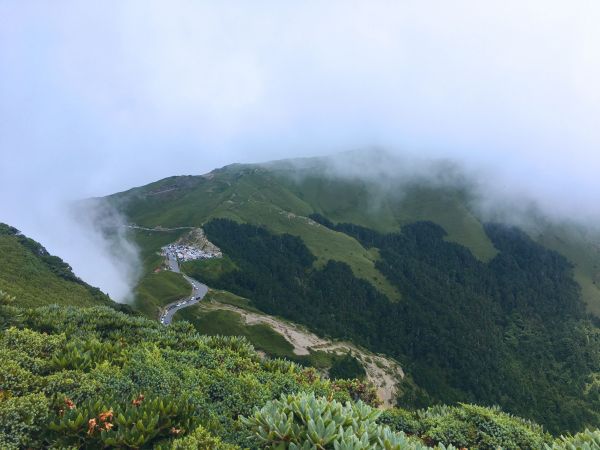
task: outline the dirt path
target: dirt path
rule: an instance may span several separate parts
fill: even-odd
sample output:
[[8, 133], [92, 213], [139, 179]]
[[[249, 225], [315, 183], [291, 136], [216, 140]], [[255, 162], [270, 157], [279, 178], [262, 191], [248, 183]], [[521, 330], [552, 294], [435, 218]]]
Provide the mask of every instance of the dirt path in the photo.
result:
[[223, 309], [232, 311], [242, 316], [246, 324], [250, 325], [257, 324], [267, 324], [274, 330], [284, 336], [293, 346], [295, 355], [309, 355], [311, 350], [316, 350], [339, 354], [344, 354], [348, 352], [361, 361], [367, 373], [367, 378], [377, 387], [377, 391], [384, 407], [394, 406], [397, 389], [397, 382], [404, 377], [404, 372], [397, 362], [389, 358], [384, 357], [359, 348], [349, 342], [337, 342], [321, 338], [297, 325], [289, 323], [271, 316], [252, 312], [231, 305], [215, 302], [205, 302], [202, 306], [213, 309]]

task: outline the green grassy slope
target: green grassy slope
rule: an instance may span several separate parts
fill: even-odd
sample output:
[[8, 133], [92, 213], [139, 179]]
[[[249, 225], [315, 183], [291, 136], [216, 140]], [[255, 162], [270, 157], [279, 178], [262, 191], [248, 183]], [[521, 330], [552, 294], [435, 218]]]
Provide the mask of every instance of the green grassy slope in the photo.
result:
[[161, 231], [151, 231], [132, 229], [132, 237], [140, 249], [140, 257], [142, 264], [142, 271], [140, 279], [134, 292], [134, 305], [141, 313], [150, 318], [157, 318], [161, 307], [189, 295], [191, 291], [191, 287], [181, 274], [168, 271], [154, 272], [162, 267], [164, 259], [160, 254], [160, 248], [177, 240], [187, 230]]
[[108, 305], [112, 303], [108, 297], [97, 289], [90, 286], [75, 276], [68, 265], [58, 258], [49, 254], [40, 244], [19, 234], [15, 229], [0, 223], [0, 289], [12, 296], [16, 297], [17, 305], [25, 307], [33, 307], [56, 303], [61, 305], [88, 306]]
[[[218, 304], [229, 305], [251, 312], [262, 314], [260, 310], [256, 308], [250, 300], [227, 291], [211, 289], [207, 294], [203, 302], [188, 308], [181, 309], [175, 314], [174, 321], [184, 320], [189, 321], [203, 335], [245, 336], [253, 346], [270, 357], [285, 358], [305, 366], [328, 371], [330, 376], [333, 368], [333, 375], [351, 359], [352, 364], [358, 364], [358, 368], [353, 371], [346, 372], [346, 376], [335, 376], [335, 378], [358, 378], [365, 374], [364, 368], [357, 359], [346, 354], [339, 354], [335, 352], [309, 349], [310, 354], [301, 356], [294, 353], [294, 347], [286, 338], [266, 323], [248, 325], [239, 314], [233, 311], [219, 309]], [[217, 305], [216, 309], [204, 306], [209, 302]]]
[[148, 274], [143, 277], [136, 288], [134, 306], [147, 317], [154, 318], [158, 317], [160, 308], [168, 304], [190, 295], [192, 290], [190, 284], [185, 280], [181, 274], [168, 271], [160, 271], [162, 272]]
[[427, 220], [440, 224], [448, 233], [448, 240], [461, 244], [470, 249], [476, 257], [483, 261], [491, 259], [497, 252], [483, 230], [481, 223], [465, 205], [466, 200], [462, 191], [418, 186], [405, 186], [400, 190], [382, 190], [372, 183], [354, 179], [329, 178], [325, 175], [314, 176], [309, 173], [293, 176], [289, 171], [279, 170], [275, 167], [275, 172], [279, 174], [279, 180], [314, 207], [314, 211], [323, 215], [335, 222], [353, 223], [383, 232], [399, 231], [402, 225], [416, 221]]
[[574, 275], [582, 290], [582, 296], [587, 306], [588, 311], [600, 318], [600, 236], [596, 235], [585, 229], [571, 225], [550, 225], [545, 225], [544, 230], [534, 237], [539, 243], [564, 255], [574, 264]]
[[[446, 240], [465, 245], [482, 263], [490, 260], [498, 253], [483, 230], [482, 222], [470, 208], [469, 187], [437, 187], [416, 183], [396, 187], [389, 185], [385, 189], [374, 183], [356, 178], [340, 178], [330, 174], [326, 169], [328, 161], [322, 158], [308, 158], [300, 163], [283, 161], [262, 165], [231, 165], [202, 176], [171, 177], [152, 184], [108, 197], [111, 202], [125, 212], [131, 222], [151, 227], [199, 226], [214, 218], [226, 218], [241, 222], [265, 226], [273, 232], [299, 236], [317, 258], [315, 264], [320, 268], [329, 260], [343, 261], [349, 264], [355, 275], [368, 281], [393, 301], [400, 298], [399, 292], [375, 267], [379, 258], [378, 251], [365, 249], [356, 239], [321, 226], [308, 219], [309, 214], [318, 213], [337, 223], [352, 223], [383, 232], [399, 231], [403, 225], [417, 221], [427, 220], [441, 225], [448, 233]], [[544, 228], [531, 233], [532, 238], [567, 257], [575, 266], [576, 277], [589, 310], [600, 317], [600, 287], [599, 276], [600, 254], [597, 250], [600, 240], [579, 234], [571, 229], [558, 230], [545, 223]]]
[[[195, 177], [199, 180], [190, 187], [189, 177], [177, 177], [163, 180], [157, 188], [155, 184], [111, 196], [108, 200], [123, 210], [131, 222], [147, 227], [161, 226], [166, 227], [199, 226], [212, 218], [224, 218], [265, 226], [277, 233], [287, 233], [301, 237], [318, 259], [317, 264], [322, 265], [329, 259], [346, 261], [357, 276], [370, 282], [392, 300], [400, 297], [397, 291], [377, 270], [374, 263], [378, 254], [367, 250], [354, 239], [316, 224], [306, 217], [314, 211], [312, 207], [292, 193], [267, 171], [261, 168], [245, 166], [229, 166], [202, 177]], [[146, 242], [141, 242], [142, 249], [146, 247]], [[169, 190], [163, 188], [165, 184], [169, 186]]]
[[240, 315], [233, 311], [221, 310], [204, 310], [200, 307], [196, 305], [178, 312], [177, 317], [190, 322], [203, 334], [210, 335], [243, 336], [247, 338], [256, 348], [265, 352], [272, 357], [293, 357], [293, 347], [283, 336], [276, 332], [269, 326], [265, 324], [245, 325]]

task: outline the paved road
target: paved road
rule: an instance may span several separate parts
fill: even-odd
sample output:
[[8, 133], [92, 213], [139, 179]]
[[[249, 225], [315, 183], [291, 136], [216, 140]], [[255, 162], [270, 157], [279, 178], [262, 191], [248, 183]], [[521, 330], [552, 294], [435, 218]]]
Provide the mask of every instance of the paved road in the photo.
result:
[[[175, 313], [179, 310], [197, 303], [205, 296], [208, 291], [208, 287], [205, 285], [185, 275], [182, 276], [189, 282], [192, 287], [192, 293], [190, 297], [186, 297], [165, 306], [164, 311], [160, 317], [160, 322], [164, 325], [168, 325], [170, 324]], [[174, 254], [170, 252], [167, 254], [167, 258], [169, 269], [174, 272], [180, 273], [180, 270], [178, 262]]]
[[194, 229], [194, 227], [182, 227], [166, 228], [162, 227], [158, 228], [152, 228], [139, 226], [129, 224], [131, 225], [121, 225], [123, 226], [132, 229], [137, 229], [147, 231], [157, 232], [176, 231], [174, 230]]

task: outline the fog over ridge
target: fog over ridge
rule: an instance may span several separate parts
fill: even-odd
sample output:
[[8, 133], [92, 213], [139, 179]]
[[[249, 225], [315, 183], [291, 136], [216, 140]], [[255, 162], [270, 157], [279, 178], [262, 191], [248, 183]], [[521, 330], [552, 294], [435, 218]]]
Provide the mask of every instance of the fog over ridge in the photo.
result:
[[[569, 220], [595, 227], [600, 223], [600, 83], [600, 3], [591, 0], [575, 2], [531, 0], [498, 2], [413, 0], [360, 2], [354, 1], [306, 2], [299, 6], [266, 0], [252, 5], [238, 0], [221, 4], [183, 0], [169, 2], [130, 0], [91, 4], [72, 1], [22, 2], [0, 0], [0, 220], [14, 225], [72, 264], [77, 274], [118, 298], [127, 298], [136, 274], [123, 269], [136, 259], [128, 240], [120, 239], [122, 257], [115, 258], [114, 242], [106, 242], [95, 228], [71, 217], [67, 205], [79, 199], [105, 195], [176, 174], [200, 174], [230, 163], [333, 154], [351, 149], [382, 148], [419, 170], [428, 166], [414, 161], [453, 161], [477, 183], [481, 209], [527, 209], [531, 205], [554, 220]], [[369, 167], [362, 163], [339, 168], [346, 176]]]

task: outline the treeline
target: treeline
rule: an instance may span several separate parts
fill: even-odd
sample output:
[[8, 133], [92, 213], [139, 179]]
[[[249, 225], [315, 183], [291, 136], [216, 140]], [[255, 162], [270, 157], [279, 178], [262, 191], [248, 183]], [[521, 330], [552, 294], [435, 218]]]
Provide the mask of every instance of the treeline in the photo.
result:
[[225, 220], [214, 220], [204, 225], [208, 237], [232, 259], [238, 269], [222, 273], [211, 285], [252, 299], [257, 307], [268, 313], [282, 316], [334, 337], [352, 340], [371, 349], [396, 357], [404, 364], [422, 389], [407, 391], [399, 400], [400, 404], [421, 407], [433, 402], [469, 401], [500, 405], [509, 411], [536, 419], [553, 431], [576, 430], [588, 425], [597, 426], [600, 421], [600, 389], [592, 374], [600, 372], [600, 332], [585, 319], [578, 286], [572, 276], [572, 268], [566, 259], [534, 242], [519, 230], [491, 224], [484, 228], [500, 254], [487, 264], [478, 260], [464, 247], [444, 240], [445, 231], [434, 223], [422, 222], [403, 227], [402, 233], [384, 234], [349, 224], [336, 225], [320, 220], [325, 225], [355, 237], [366, 247], [378, 247], [381, 257], [376, 266], [402, 292], [402, 300], [393, 304], [367, 282], [357, 278], [345, 263], [333, 261], [318, 269], [313, 268], [314, 258], [300, 239], [289, 235], [275, 235], [262, 228]]

